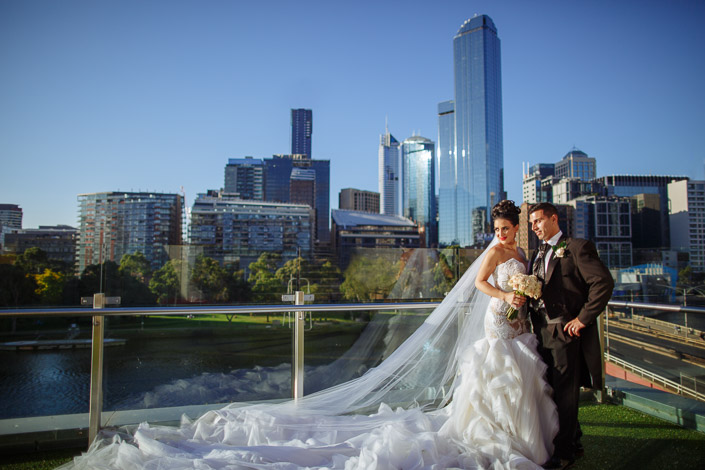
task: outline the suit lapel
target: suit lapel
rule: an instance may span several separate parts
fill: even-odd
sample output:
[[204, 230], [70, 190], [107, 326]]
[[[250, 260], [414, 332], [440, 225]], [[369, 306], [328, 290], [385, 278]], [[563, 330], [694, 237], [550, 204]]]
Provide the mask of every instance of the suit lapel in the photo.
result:
[[[556, 265], [559, 263], [559, 259], [553, 251], [550, 260], [547, 267], [545, 279], [545, 283], [548, 283], [550, 280]], [[567, 241], [567, 237], [563, 234], [558, 241], [557, 245], [564, 241]]]

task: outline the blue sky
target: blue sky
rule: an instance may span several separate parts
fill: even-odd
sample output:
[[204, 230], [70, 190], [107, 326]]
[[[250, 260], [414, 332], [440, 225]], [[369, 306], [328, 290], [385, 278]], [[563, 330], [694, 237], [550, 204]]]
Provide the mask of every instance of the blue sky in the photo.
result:
[[391, 132], [400, 141], [416, 133], [437, 141], [437, 103], [453, 98], [452, 38], [464, 21], [476, 14], [488, 14], [497, 25], [502, 47], [505, 185], [510, 197], [520, 203], [522, 162], [556, 162], [575, 146], [597, 159], [598, 174], [666, 174], [705, 178], [705, 0], [643, 0], [341, 1], [153, 1], [0, 0], [0, 203], [20, 204], [24, 212], [24, 227], [59, 224], [77, 225], [76, 194], [112, 190], [185, 191], [190, 205], [196, 193], [223, 186], [223, 169], [229, 158], [290, 153], [289, 109], [301, 107], [314, 109], [313, 157], [331, 160], [331, 208], [337, 207], [338, 191], [346, 186], [377, 191], [377, 153], [386, 118]]

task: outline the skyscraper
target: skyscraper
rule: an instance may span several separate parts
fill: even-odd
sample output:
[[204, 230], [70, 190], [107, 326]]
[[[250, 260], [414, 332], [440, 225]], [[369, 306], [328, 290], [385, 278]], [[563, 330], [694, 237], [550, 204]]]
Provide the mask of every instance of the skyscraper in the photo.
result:
[[435, 144], [430, 140], [420, 136], [412, 136], [402, 142], [403, 188], [403, 216], [414, 221], [419, 228], [419, 232], [424, 237], [425, 245], [429, 247], [437, 245], [437, 237], [435, 183]]
[[[481, 15], [468, 20], [460, 28], [453, 41], [455, 98], [453, 102], [454, 129], [453, 134], [454, 143], [452, 155], [444, 152], [440, 155], [442, 172], [448, 175], [441, 178], [440, 218], [442, 226], [440, 243], [444, 245], [457, 244], [468, 246], [484, 243], [490, 230], [490, 211], [492, 206], [505, 197], [503, 178], [503, 139], [500, 42], [495, 25], [489, 16]], [[446, 124], [439, 105], [439, 134], [447, 132], [444, 128]], [[449, 231], [447, 217], [455, 218], [454, 234]], [[455, 194], [455, 200], [448, 196], [448, 191]], [[451, 158], [450, 162], [442, 161]]]
[[378, 157], [378, 171], [380, 202], [380, 210], [382, 214], [401, 216], [401, 170], [400, 143], [386, 130], [385, 134], [380, 136], [380, 143]]
[[454, 102], [450, 100], [438, 104], [438, 121], [439, 125], [438, 136], [438, 147], [437, 151], [439, 170], [439, 196], [438, 209], [439, 213], [438, 222], [439, 240], [445, 245], [457, 244], [454, 241], [457, 234], [457, 223], [455, 214], [456, 200], [456, 162], [454, 150], [455, 146], [455, 125]]
[[291, 109], [291, 154], [307, 155], [309, 159], [312, 158], [311, 148], [312, 140], [312, 110], [308, 109]]

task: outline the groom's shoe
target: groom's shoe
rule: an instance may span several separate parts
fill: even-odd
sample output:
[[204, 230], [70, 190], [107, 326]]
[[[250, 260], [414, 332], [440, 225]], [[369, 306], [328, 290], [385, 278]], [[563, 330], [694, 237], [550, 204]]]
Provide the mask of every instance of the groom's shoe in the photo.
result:
[[575, 457], [561, 458], [556, 455], [554, 455], [545, 463], [541, 466], [545, 469], [556, 469], [563, 470], [572, 467], [575, 462]]

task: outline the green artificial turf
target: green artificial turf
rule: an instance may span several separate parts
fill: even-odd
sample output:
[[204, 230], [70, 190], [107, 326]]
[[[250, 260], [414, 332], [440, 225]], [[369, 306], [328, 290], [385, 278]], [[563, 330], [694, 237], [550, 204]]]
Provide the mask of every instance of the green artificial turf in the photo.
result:
[[580, 407], [579, 418], [583, 434], [582, 442], [585, 449], [585, 455], [577, 460], [574, 468], [578, 470], [597, 469], [636, 469], [640, 470], [683, 469], [705, 469], [705, 434], [694, 430], [686, 429], [670, 423], [623, 406], [604, 404], [585, 404]]

